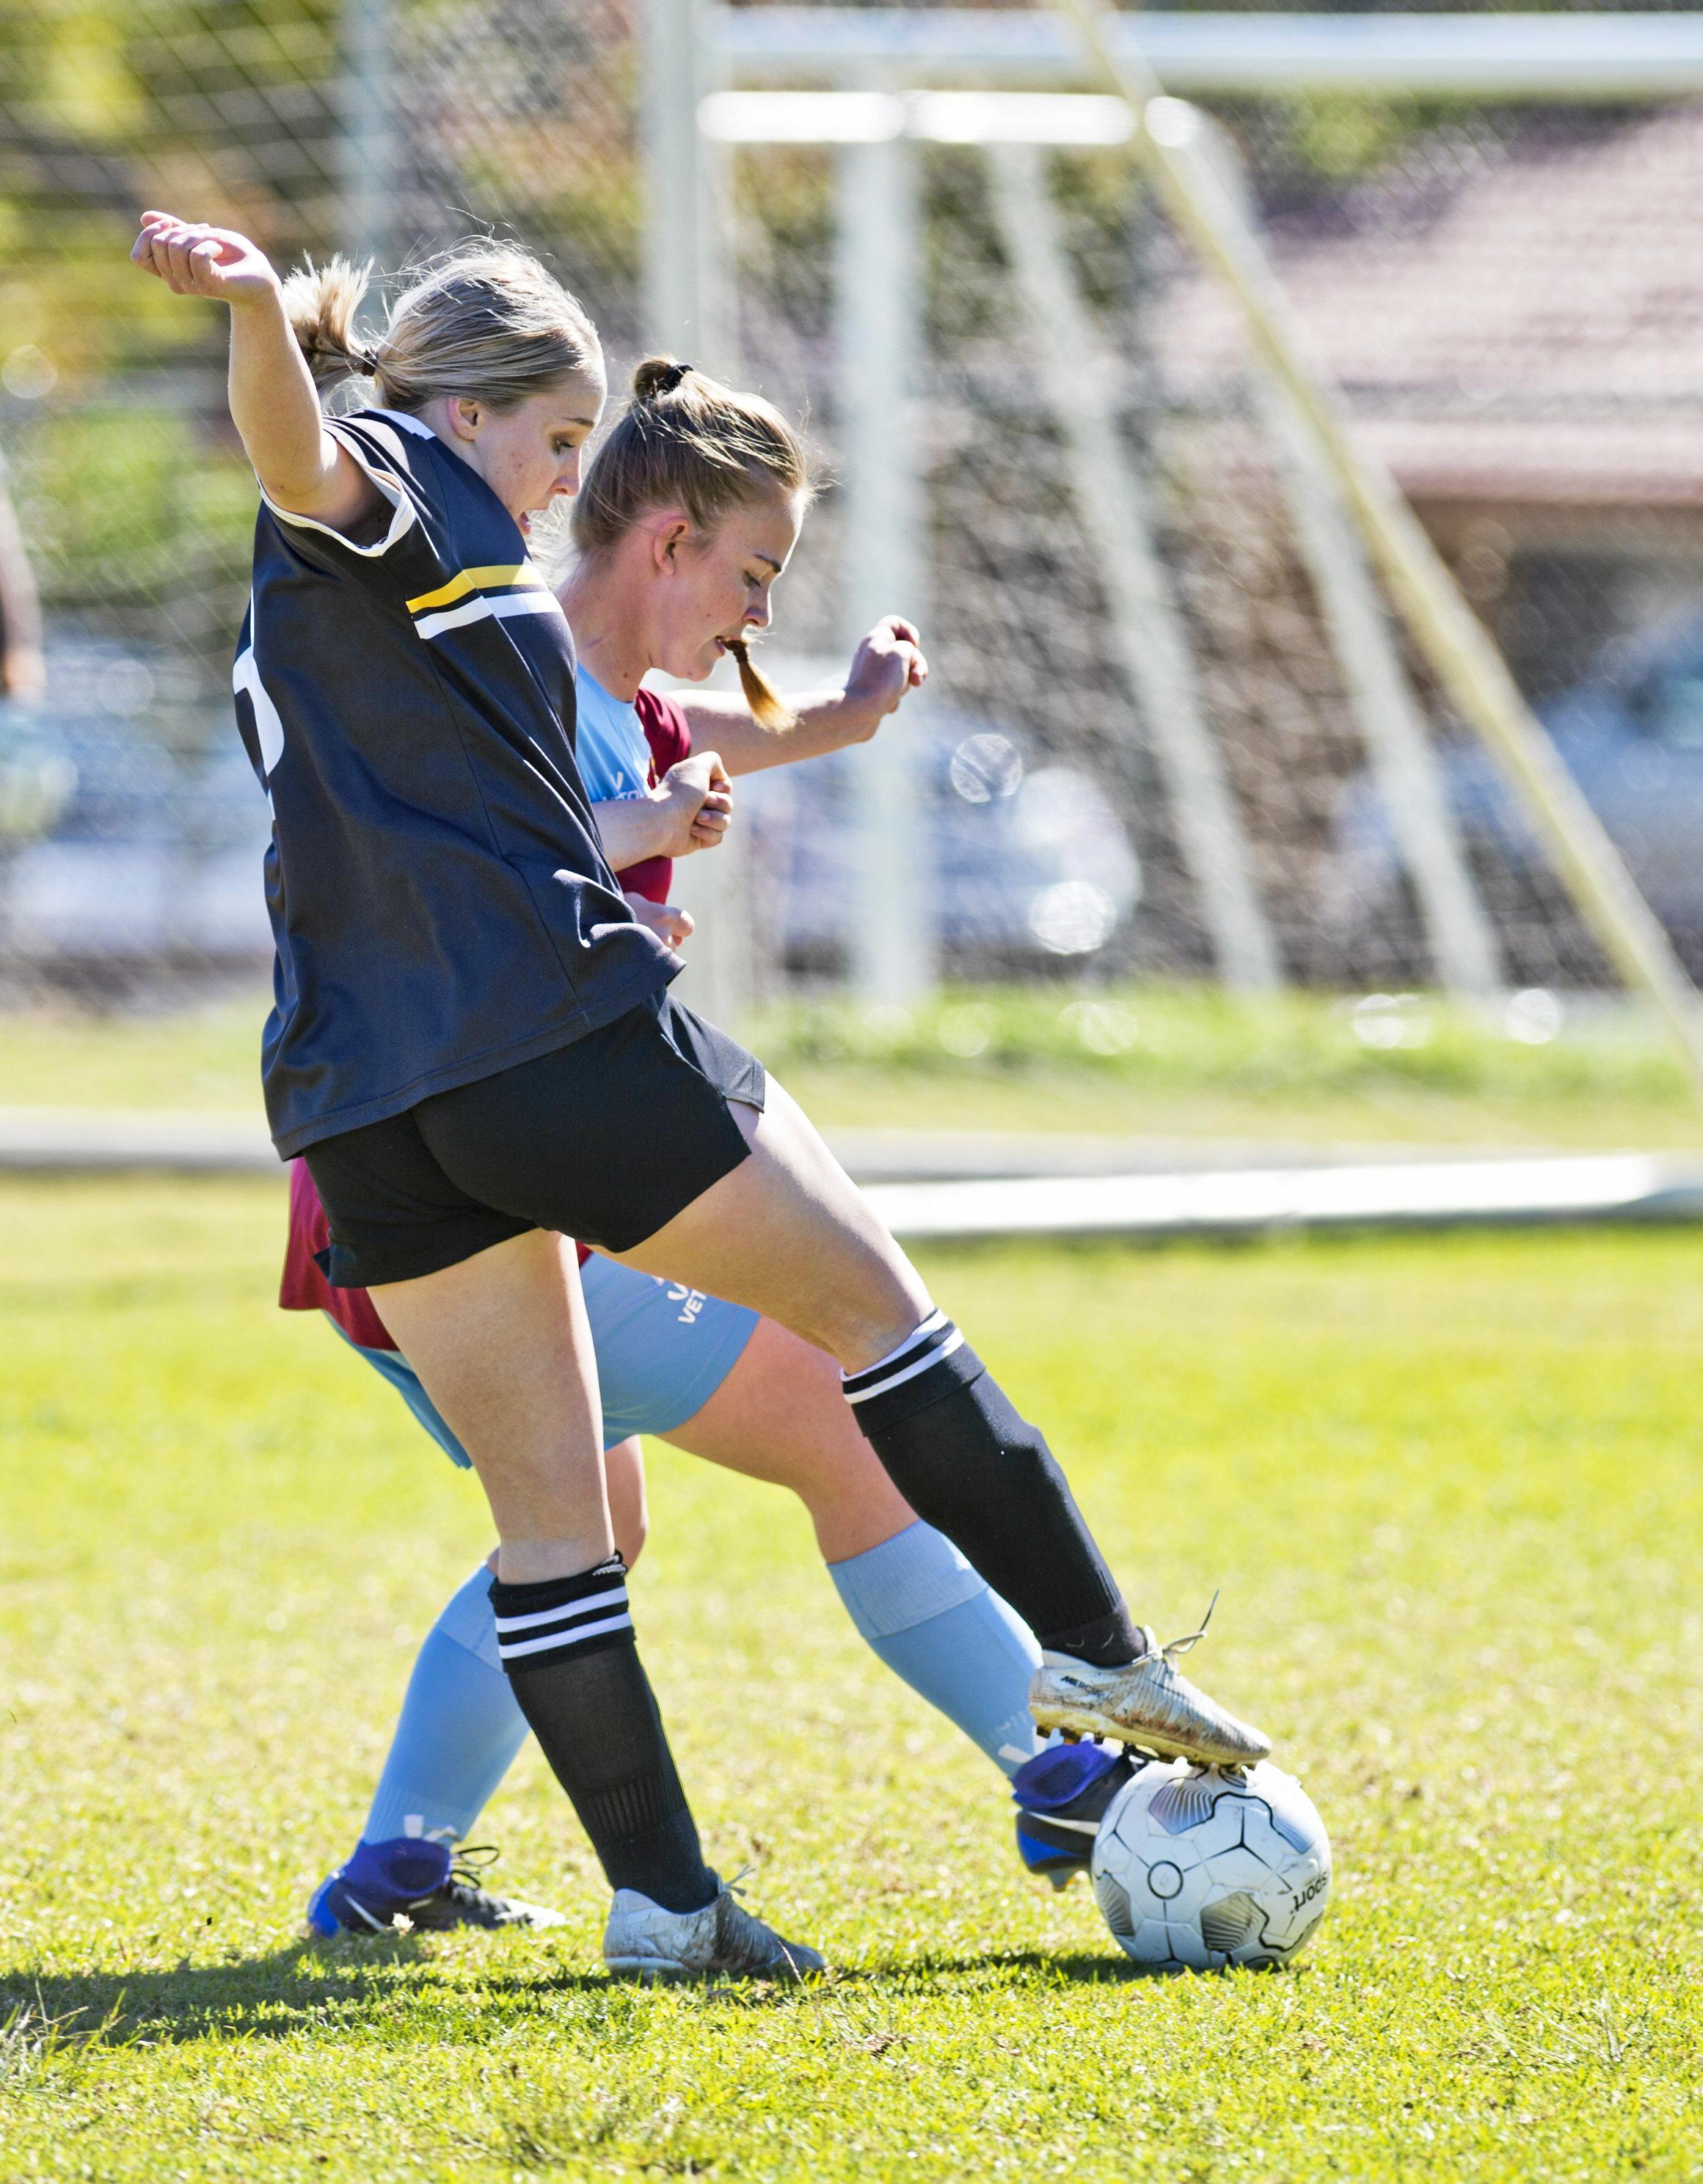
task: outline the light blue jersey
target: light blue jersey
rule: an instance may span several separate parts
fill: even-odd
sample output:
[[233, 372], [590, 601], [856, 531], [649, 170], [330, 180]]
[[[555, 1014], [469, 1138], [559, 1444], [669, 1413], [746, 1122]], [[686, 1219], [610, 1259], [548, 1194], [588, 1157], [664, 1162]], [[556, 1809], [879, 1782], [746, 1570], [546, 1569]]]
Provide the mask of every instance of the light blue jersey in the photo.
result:
[[[718, 1389], [742, 1354], [758, 1321], [754, 1312], [593, 1255], [582, 1268], [582, 1282], [596, 1352], [606, 1449], [634, 1435], [663, 1435], [695, 1414]], [[459, 1467], [471, 1468], [466, 1454], [401, 1352], [368, 1348], [350, 1343], [396, 1389], [422, 1427]]]
[[582, 664], [576, 675], [577, 715], [576, 755], [588, 799], [593, 804], [639, 798], [648, 793], [652, 754], [635, 705], [615, 699]]

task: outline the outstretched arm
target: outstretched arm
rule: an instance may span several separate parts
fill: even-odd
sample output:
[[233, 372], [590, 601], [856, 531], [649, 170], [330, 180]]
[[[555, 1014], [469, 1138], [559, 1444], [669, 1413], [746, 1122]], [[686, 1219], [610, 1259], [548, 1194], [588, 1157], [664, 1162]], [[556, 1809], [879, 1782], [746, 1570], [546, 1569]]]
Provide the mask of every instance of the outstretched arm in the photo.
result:
[[772, 731], [759, 727], [739, 696], [676, 692], [676, 700], [684, 710], [695, 741], [713, 741], [730, 776], [737, 776], [817, 755], [872, 738], [884, 717], [897, 709], [906, 694], [926, 681], [927, 668], [915, 626], [898, 616], [886, 616], [859, 644], [841, 688], [786, 699], [798, 722], [791, 730]]
[[173, 292], [225, 303], [231, 309], [230, 410], [264, 492], [279, 508], [344, 532], [355, 530], [378, 510], [381, 497], [352, 457], [326, 430], [314, 382], [286, 315], [279, 276], [256, 245], [235, 231], [183, 221], [161, 211], [148, 211], [131, 254], [132, 262], [162, 280]]

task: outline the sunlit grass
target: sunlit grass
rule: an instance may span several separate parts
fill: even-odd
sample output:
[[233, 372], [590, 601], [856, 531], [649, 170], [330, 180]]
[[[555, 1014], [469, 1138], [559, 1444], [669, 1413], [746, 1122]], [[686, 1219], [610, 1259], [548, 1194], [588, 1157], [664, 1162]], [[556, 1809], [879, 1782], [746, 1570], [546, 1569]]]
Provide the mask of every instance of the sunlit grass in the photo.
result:
[[841, 1616], [798, 1511], [781, 1496], [655, 1452], [653, 1539], [634, 1587], [642, 1635], [713, 1855], [726, 1871], [751, 1861], [755, 1902], [844, 1968], [807, 1995], [648, 1994], [611, 1989], [596, 1970], [600, 1895], [587, 1852], [537, 1756], [527, 1754], [484, 1823], [516, 1886], [570, 1912], [561, 1935], [303, 1946], [305, 1894], [354, 1833], [416, 1636], [487, 1539], [475, 1489], [431, 1451], [388, 1392], [318, 1325], [272, 1310], [283, 1195], [275, 1185], [136, 1184], [0, 1188], [0, 2176], [123, 2180], [771, 2178], [1511, 2179], [1695, 2178], [1703, 2110], [1696, 1953], [1703, 1913], [1698, 1377], [1703, 1290], [1685, 1234], [1530, 1235], [1170, 1251], [995, 1249], [931, 1257], [930, 1280], [1064, 1454], [1144, 1616], [1180, 1630], [1224, 1587], [1201, 1676], [1272, 1728], [1333, 1830], [1338, 1892], [1316, 1947], [1289, 1974], [1155, 1983], [1127, 1979], [1083, 1890], [1044, 1899], [1018, 1879], [999, 1782], [865, 1652]]

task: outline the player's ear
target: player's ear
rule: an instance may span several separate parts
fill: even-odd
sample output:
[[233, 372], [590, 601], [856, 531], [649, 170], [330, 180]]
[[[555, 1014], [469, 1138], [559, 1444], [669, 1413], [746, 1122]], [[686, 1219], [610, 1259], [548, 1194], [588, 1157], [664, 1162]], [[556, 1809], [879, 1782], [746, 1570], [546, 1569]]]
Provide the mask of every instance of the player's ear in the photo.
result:
[[670, 512], [657, 521], [652, 530], [652, 559], [659, 573], [671, 574], [676, 571], [683, 558], [685, 549], [693, 534], [693, 526], [682, 512]]
[[448, 412], [450, 428], [458, 438], [470, 442], [476, 438], [485, 413], [481, 405], [475, 398], [454, 397], [448, 401]]

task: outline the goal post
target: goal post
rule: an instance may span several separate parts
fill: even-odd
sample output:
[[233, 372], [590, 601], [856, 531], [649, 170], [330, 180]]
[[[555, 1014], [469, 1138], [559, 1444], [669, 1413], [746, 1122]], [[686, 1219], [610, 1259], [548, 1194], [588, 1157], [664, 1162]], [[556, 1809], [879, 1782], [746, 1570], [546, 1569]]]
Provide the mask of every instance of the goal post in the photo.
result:
[[[1361, 737], [1377, 777], [1416, 895], [1433, 964], [1444, 989], [1466, 1000], [1490, 1001], [1504, 989], [1497, 937], [1477, 891], [1466, 848], [1393, 623], [1360, 538], [1316, 442], [1286, 387], [1266, 369], [1255, 373], [1254, 409], [1284, 483], [1300, 556], [1305, 565]], [[1239, 209], [1252, 220], [1252, 191], [1229, 133], [1204, 116], [1209, 147]]]
[[1282, 959], [1260, 895], [1252, 856], [1223, 758], [1208, 720], [1182, 611], [1158, 538], [1158, 522], [1144, 482], [1121, 441], [1111, 396], [1112, 362], [1068, 270], [1066, 249], [1037, 145], [1005, 141], [987, 145], [1001, 239], [1027, 311], [1046, 398], [1060, 433], [1078, 514], [1098, 560], [1119, 657], [1167, 787], [1174, 825], [1225, 984], [1234, 992], [1270, 994], [1283, 983]]

